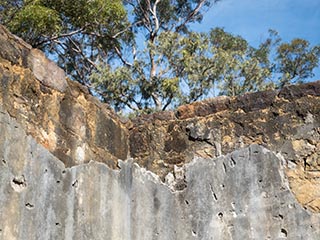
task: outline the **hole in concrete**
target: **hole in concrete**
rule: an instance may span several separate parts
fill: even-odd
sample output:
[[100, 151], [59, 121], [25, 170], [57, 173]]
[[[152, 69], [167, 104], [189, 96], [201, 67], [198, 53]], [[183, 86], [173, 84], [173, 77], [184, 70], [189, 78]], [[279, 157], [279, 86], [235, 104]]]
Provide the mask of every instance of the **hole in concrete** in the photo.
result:
[[34, 208], [34, 205], [28, 202], [28, 203], [25, 204], [26, 208], [30, 210]]
[[211, 184], [210, 185], [210, 189], [212, 196], [215, 201], [218, 201], [217, 195], [215, 193]]
[[234, 168], [236, 164], [236, 163], [232, 157], [229, 162], [229, 166], [232, 168]]
[[44, 173], [47, 173], [49, 171], [46, 169], [45, 168]]
[[221, 220], [223, 218], [223, 214], [224, 213], [220, 212], [219, 211], [218, 216]]
[[283, 228], [281, 230], [280, 237], [288, 238], [287, 237], [287, 230]]
[[62, 174], [65, 174], [66, 172], [66, 170], [62, 170]]
[[286, 187], [282, 186], [280, 188], [281, 191], [286, 191], [287, 190]]
[[72, 187], [77, 188], [78, 186], [78, 180], [76, 180], [72, 183]]
[[258, 182], [261, 183], [264, 181], [261, 179], [259, 179]]
[[212, 194], [215, 201], [218, 201], [217, 197], [215, 193]]
[[189, 204], [188, 200], [185, 200], [185, 204], [188, 205], [189, 205]]
[[226, 185], [222, 184], [219, 186], [223, 189], [226, 187], [224, 186]]
[[279, 214], [272, 217], [275, 219], [278, 220], [283, 220], [283, 215]]
[[197, 234], [195, 230], [192, 230], [192, 235], [194, 236], [198, 235]]
[[5, 159], [2, 159], [2, 162], [5, 166], [7, 163]]
[[54, 224], [59, 227], [61, 225], [59, 224], [61, 223], [57, 222]]
[[227, 172], [226, 166], [224, 162], [223, 164], [223, 168], [225, 173]]
[[59, 184], [60, 182], [60, 180], [58, 180], [55, 182]]
[[24, 190], [27, 186], [26, 181], [24, 175], [20, 175], [22, 176], [14, 177], [12, 181], [11, 180], [11, 185], [13, 189], [17, 192], [20, 192]]

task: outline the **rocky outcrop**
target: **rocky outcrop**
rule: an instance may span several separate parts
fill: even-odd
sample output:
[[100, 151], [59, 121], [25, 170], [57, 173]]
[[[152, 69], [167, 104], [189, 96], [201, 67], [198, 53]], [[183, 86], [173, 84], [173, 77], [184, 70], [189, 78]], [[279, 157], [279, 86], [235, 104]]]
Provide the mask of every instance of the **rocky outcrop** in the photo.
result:
[[283, 156], [285, 163], [285, 170], [292, 190], [301, 204], [312, 211], [320, 212], [320, 192], [316, 189], [320, 189], [320, 135], [320, 81], [297, 86], [289, 86], [279, 91], [270, 91], [248, 94], [234, 98], [221, 97], [179, 107], [175, 113], [169, 113], [148, 115], [134, 121], [130, 128], [130, 149], [131, 155], [139, 165], [146, 167], [164, 179], [168, 172], [172, 172], [175, 166], [182, 166], [196, 157], [213, 158], [228, 154], [235, 150], [254, 144], [262, 145], [275, 153], [279, 153]]
[[289, 86], [279, 91], [271, 91], [249, 94], [233, 98], [220, 97], [180, 107], [175, 111], [157, 113], [122, 122], [109, 107], [93, 98], [86, 88], [67, 79], [63, 71], [41, 53], [8, 32], [4, 27], [0, 27], [0, 133], [0, 239], [156, 239], [319, 239], [320, 229], [320, 190], [320, 81], [297, 86]]
[[105, 162], [114, 169], [118, 159], [126, 159], [128, 155], [127, 131], [118, 118], [108, 106], [101, 103], [89, 94], [86, 88], [66, 78], [64, 72], [51, 61], [46, 58], [42, 52], [31, 47], [9, 33], [4, 27], [0, 26], [0, 79], [1, 83], [0, 94], [0, 102], [3, 108], [23, 126], [26, 131], [51, 152], [68, 166], [71, 166], [87, 162], [91, 160]]

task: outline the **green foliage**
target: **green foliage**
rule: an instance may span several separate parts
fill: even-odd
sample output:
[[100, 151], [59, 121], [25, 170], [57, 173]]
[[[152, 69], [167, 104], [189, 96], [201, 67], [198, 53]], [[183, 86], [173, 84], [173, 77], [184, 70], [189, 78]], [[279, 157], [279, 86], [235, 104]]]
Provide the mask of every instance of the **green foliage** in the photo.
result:
[[[119, 108], [128, 107], [135, 110], [143, 110], [157, 107], [157, 100], [161, 102], [161, 110], [184, 103], [189, 103], [203, 98], [207, 96], [213, 96], [217, 86], [221, 89], [220, 94], [235, 95], [250, 91], [255, 91], [270, 88], [271, 84], [266, 80], [271, 74], [269, 66], [258, 59], [260, 49], [255, 49], [249, 46], [245, 40], [238, 36], [234, 36], [220, 29], [214, 29], [208, 34], [191, 32], [187, 34], [180, 34], [176, 32], [161, 32], [154, 42], [149, 42], [145, 49], [137, 54], [138, 58], [133, 65], [117, 66], [113, 68], [100, 65], [99, 70], [94, 73], [91, 79], [96, 89], [107, 101]], [[151, 76], [149, 71], [150, 53], [153, 57], [153, 64], [158, 67], [155, 75]], [[118, 94], [114, 95], [117, 89], [121, 89], [122, 94], [120, 99]]]
[[309, 77], [314, 76], [313, 69], [318, 66], [319, 62], [320, 52], [320, 46], [310, 47], [309, 42], [303, 39], [294, 39], [289, 43], [281, 43], [277, 49], [277, 66], [278, 70], [282, 75], [280, 82], [280, 87], [295, 82], [301, 83], [302, 82]]
[[35, 44], [40, 41], [43, 35], [50, 35], [57, 34], [61, 31], [62, 27], [62, 22], [57, 11], [37, 4], [29, 4], [21, 9], [14, 17], [13, 21], [9, 22], [8, 26], [12, 32], [17, 33], [23, 38], [29, 40], [30, 44]]
[[121, 0], [75, 0], [71, 1], [67, 0], [14, 0], [1, 2], [0, 9], [0, 23], [4, 24], [14, 33], [18, 35], [35, 47], [39, 48], [45, 51], [55, 58], [60, 66], [65, 69], [70, 77], [84, 84], [88, 84], [88, 78], [92, 70], [95, 69], [95, 61], [100, 57], [108, 56], [109, 59], [115, 55], [115, 47], [120, 48], [131, 41], [133, 36], [131, 32], [125, 31], [128, 27], [127, 14]]
[[86, 85], [102, 100], [114, 106], [116, 110], [130, 109], [138, 113], [160, 110], [218, 95], [226, 95], [233, 96], [245, 93], [280, 87], [290, 83], [301, 82], [313, 75], [313, 69], [319, 65], [320, 46], [311, 46], [307, 40], [295, 39], [288, 43], [282, 43], [277, 31], [271, 30], [269, 37], [256, 48], [249, 45], [245, 39], [227, 32], [220, 28], [216, 28], [207, 33], [191, 32], [189, 26], [195, 22], [201, 22], [204, 12], [220, 0], [73, 0], [14, 0], [10, 1], [2, 0], [0, 4], [0, 22], [34, 46], [46, 51], [67, 73], [70, 77]]

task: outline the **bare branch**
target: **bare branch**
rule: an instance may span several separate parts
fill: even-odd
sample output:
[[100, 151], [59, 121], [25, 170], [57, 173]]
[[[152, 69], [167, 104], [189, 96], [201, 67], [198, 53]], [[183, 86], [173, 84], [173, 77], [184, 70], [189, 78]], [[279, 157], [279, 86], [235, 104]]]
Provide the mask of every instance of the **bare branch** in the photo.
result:
[[176, 31], [178, 32], [188, 23], [194, 19], [194, 18], [199, 12], [203, 6], [205, 4], [206, 0], [203, 0], [199, 1], [196, 7], [190, 12], [186, 18], [180, 25], [176, 27]]
[[111, 37], [115, 39], [116, 38], [123, 33], [127, 31], [134, 26], [139, 24], [143, 22], [142, 21], [138, 21], [136, 22], [135, 22], [131, 24], [123, 30], [117, 33], [112, 36]]
[[118, 47], [115, 46], [114, 48], [116, 52], [116, 53], [120, 59], [123, 64], [129, 67], [132, 67], [133, 65], [124, 59], [124, 58], [121, 52]]
[[159, 98], [158, 93], [157, 95], [154, 91], [151, 95], [152, 98], [156, 107], [156, 110], [161, 110], [162, 108], [162, 104], [160, 99]]
[[76, 34], [82, 33], [85, 29], [85, 27], [84, 27], [82, 28], [81, 28], [72, 32], [67, 33], [63, 34], [56, 35], [51, 37], [45, 36], [43, 37], [47, 38], [36, 45], [39, 46], [40, 46], [45, 43], [48, 42], [63, 38], [67, 37], [67, 38], [72, 36]]
[[[152, 32], [152, 28], [151, 23], [149, 17], [150, 16], [146, 13], [149, 12], [145, 10], [141, 4], [140, 0], [138, 2], [140, 10], [143, 14], [143, 18], [145, 21], [144, 20], [144, 25], [149, 32]], [[150, 0], [147, 0], [147, 8], [148, 10], [151, 9], [150, 4]]]
[[156, 36], [159, 29], [159, 20], [157, 16], [157, 6], [160, 1], [161, 0], [156, 0], [156, 2], [155, 2], [153, 7], [152, 10], [150, 6], [150, 11], [153, 17], [155, 24], [155, 26], [151, 34], [151, 39], [153, 40]]
[[79, 45], [75, 43], [71, 37], [68, 37], [68, 39], [72, 44], [72, 46], [73, 44], [75, 48], [73, 48], [74, 51], [80, 54], [81, 54], [81, 55], [85, 61], [86, 60], [93, 68], [97, 68], [96, 64], [90, 59], [87, 57], [85, 55], [82, 50], [79, 46]]
[[171, 103], [173, 99], [173, 95], [171, 93], [170, 97], [166, 103], [162, 108], [162, 111], [165, 111], [166, 109]]

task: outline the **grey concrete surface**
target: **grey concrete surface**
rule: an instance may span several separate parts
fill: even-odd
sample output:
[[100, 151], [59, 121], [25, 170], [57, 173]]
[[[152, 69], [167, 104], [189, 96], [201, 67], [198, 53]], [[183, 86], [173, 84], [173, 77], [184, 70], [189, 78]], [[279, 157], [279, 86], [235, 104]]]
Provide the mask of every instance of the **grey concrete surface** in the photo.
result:
[[[62, 239], [93, 240], [111, 239], [116, 240], [130, 239], [139, 240], [168, 240], [251, 239], [320, 239], [320, 216], [307, 211], [299, 205], [290, 191], [281, 166], [281, 158], [265, 148], [257, 145], [253, 145], [236, 151], [228, 155], [213, 159], [198, 158], [181, 168], [176, 168], [174, 174], [168, 175], [164, 184], [159, 177], [135, 164], [130, 160], [119, 162], [120, 170], [112, 170], [102, 163], [93, 162], [68, 168], [58, 159], [28, 136], [18, 123], [5, 112], [0, 110], [0, 240]], [[176, 187], [182, 183], [183, 187]]]

